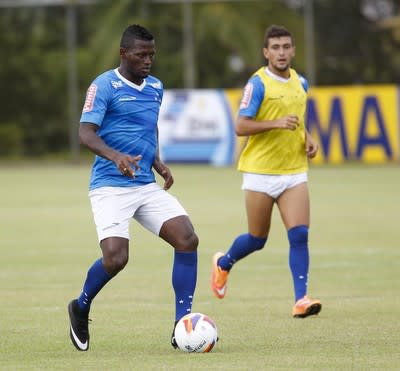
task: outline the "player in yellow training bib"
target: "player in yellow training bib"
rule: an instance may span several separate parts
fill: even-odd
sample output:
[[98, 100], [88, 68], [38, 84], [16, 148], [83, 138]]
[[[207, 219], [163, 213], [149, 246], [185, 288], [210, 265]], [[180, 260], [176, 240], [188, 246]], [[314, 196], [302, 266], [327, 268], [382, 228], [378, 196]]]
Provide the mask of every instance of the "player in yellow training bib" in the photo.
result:
[[243, 174], [243, 185], [248, 223], [248, 232], [238, 236], [226, 253], [217, 252], [212, 259], [211, 287], [216, 297], [223, 298], [226, 294], [228, 275], [234, 264], [251, 253], [263, 248], [267, 240], [270, 228], [273, 207], [276, 202], [287, 231], [289, 243], [289, 264], [293, 279], [295, 302], [291, 313], [295, 317], [302, 318], [320, 313], [321, 307], [320, 301], [310, 299], [307, 295], [309, 264], [308, 231], [310, 220], [309, 194], [307, 184], [308, 159], [316, 156], [318, 145], [306, 130], [304, 120], [306, 106], [308, 85], [306, 80], [291, 68], [291, 62], [295, 54], [294, 38], [285, 27], [273, 25], [266, 30], [264, 41], [263, 53], [268, 63], [253, 74], [244, 89], [236, 126], [236, 135], [249, 137], [240, 157], [238, 167]]

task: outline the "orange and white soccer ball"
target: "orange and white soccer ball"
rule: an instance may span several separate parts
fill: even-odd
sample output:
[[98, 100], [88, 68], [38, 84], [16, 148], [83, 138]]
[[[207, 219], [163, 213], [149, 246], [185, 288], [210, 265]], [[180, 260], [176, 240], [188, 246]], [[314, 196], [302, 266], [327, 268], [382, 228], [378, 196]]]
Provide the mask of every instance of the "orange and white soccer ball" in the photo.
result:
[[180, 350], [187, 352], [205, 353], [211, 351], [216, 343], [218, 338], [217, 328], [214, 321], [207, 315], [200, 313], [190, 313], [179, 320], [175, 328], [175, 340]]

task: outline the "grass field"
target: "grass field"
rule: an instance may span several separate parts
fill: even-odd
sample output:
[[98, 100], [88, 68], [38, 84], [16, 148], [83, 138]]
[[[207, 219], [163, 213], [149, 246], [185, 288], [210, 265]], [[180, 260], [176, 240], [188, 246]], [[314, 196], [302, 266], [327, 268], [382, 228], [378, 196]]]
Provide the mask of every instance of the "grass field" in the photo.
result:
[[186, 354], [173, 350], [169, 344], [174, 312], [171, 282], [173, 249], [135, 223], [131, 227], [132, 237], [130, 262], [123, 272], [108, 284], [94, 301], [91, 314], [91, 348], [89, 352], [77, 352], [70, 342], [66, 305], [70, 299], [78, 295], [90, 264], [100, 256], [87, 193], [89, 165], [72, 166], [28, 164], [0, 167], [1, 180], [0, 223], [0, 370], [326, 370], [400, 370], [400, 240], [399, 207], [400, 172], [397, 166], [379, 167], [313, 167], [309, 173], [312, 204], [310, 294], [321, 299], [323, 306], [322, 313], [314, 318], [293, 319], [290, 314], [293, 302], [292, 285], [287, 262], [288, 249], [285, 232], [276, 211], [267, 247], [236, 265], [230, 277], [228, 294], [222, 302], [214, 298], [209, 288], [210, 258], [215, 251], [226, 249], [234, 237], [246, 229], [240, 175], [232, 168], [213, 168], [202, 166], [172, 166], [176, 182], [171, 192], [177, 195], [190, 214], [200, 239], [198, 282], [193, 310], [209, 314], [218, 324], [220, 340], [211, 354]]

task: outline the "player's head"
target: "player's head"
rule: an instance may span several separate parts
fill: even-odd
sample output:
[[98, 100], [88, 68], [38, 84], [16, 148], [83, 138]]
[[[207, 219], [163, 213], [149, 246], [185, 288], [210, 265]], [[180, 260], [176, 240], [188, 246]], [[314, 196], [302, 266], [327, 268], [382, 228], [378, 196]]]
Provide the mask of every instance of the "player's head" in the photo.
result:
[[295, 55], [295, 50], [294, 39], [292, 35], [284, 26], [272, 25], [265, 32], [263, 53], [268, 62], [268, 66], [272, 72], [284, 75], [288, 73], [291, 61]]
[[133, 47], [136, 40], [148, 41], [152, 41], [154, 40], [154, 36], [145, 28], [137, 24], [133, 24], [133, 25], [128, 26], [123, 33], [121, 38], [120, 45], [121, 48], [125, 48], [127, 49]]
[[277, 25], [271, 25], [271, 26], [267, 28], [265, 32], [264, 43], [264, 47], [268, 49], [269, 42], [271, 38], [288, 37], [290, 38], [293, 46], [295, 45], [294, 39], [290, 31], [283, 26]]
[[136, 83], [140, 83], [149, 74], [155, 54], [155, 44], [154, 37], [148, 30], [141, 26], [134, 23], [126, 28], [122, 35], [120, 43], [120, 49], [121, 65], [120, 67], [122, 74], [130, 80]]

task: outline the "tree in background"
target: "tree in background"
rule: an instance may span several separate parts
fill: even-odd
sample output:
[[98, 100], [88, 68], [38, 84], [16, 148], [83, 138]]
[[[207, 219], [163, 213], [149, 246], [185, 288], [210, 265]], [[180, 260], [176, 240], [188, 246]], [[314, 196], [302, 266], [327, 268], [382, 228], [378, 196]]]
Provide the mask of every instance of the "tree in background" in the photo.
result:
[[[67, 74], [65, 9], [60, 7], [2, 9], [0, 13], [0, 77], [3, 88], [0, 93], [2, 108], [0, 115], [0, 156], [20, 155], [33, 156], [66, 151], [69, 145], [69, 135], [67, 105]], [[196, 88], [231, 88], [243, 86], [249, 75], [264, 62], [260, 47], [266, 27], [273, 23], [285, 25], [292, 30], [296, 38], [297, 52], [295, 69], [305, 74], [304, 16], [304, 0], [283, 0], [255, 1], [204, 1], [192, 4]], [[345, 1], [327, 0], [314, 0], [315, 46], [316, 51], [317, 85], [329, 85], [363, 83], [400, 83], [400, 42], [394, 31], [381, 27], [383, 18], [400, 13], [400, 4], [393, 0], [349, 0]], [[118, 48], [121, 31], [130, 23], [141, 23], [153, 32], [157, 40], [157, 55], [152, 73], [163, 80], [166, 89], [184, 88], [183, 26], [183, 12], [181, 3], [161, 3], [156, 0], [103, 0], [95, 5], [77, 7], [78, 21], [77, 52], [80, 88], [78, 102], [83, 103], [86, 87], [95, 76], [102, 71], [117, 66], [119, 62]]]
[[374, 83], [400, 83], [400, 70], [397, 65], [400, 58], [400, 41], [393, 32], [380, 26], [380, 20], [400, 13], [400, 2], [392, 0], [349, 0], [345, 1], [329, 0], [314, 0], [315, 44], [316, 53], [317, 85], [369, 84]]
[[0, 99], [2, 106], [0, 117], [0, 155], [16, 155], [37, 156], [67, 148], [68, 144], [68, 134], [66, 104], [67, 99], [66, 84], [66, 66], [64, 9], [60, 7], [51, 7], [47, 8], [22, 8], [2, 9], [0, 16], [0, 48], [1, 52], [0, 75], [2, 86], [0, 93]]

